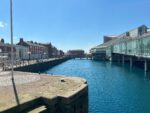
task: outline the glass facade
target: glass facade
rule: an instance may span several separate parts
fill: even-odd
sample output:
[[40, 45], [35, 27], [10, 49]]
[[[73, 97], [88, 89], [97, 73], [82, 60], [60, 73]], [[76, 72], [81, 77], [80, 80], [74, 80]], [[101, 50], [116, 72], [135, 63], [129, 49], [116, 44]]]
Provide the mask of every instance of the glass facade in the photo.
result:
[[106, 55], [109, 59], [111, 57], [112, 53], [112, 46], [110, 46], [106, 48]]
[[141, 26], [135, 29], [129, 31], [117, 36], [117, 38], [115, 38], [107, 42], [100, 45], [95, 48], [95, 52], [94, 50], [93, 53], [98, 53], [100, 54], [105, 53], [107, 58], [110, 58], [111, 57], [113, 53], [129, 55], [138, 56], [147, 57], [145, 56], [150, 56], [150, 32], [147, 31], [147, 27], [144, 25], [142, 26]]
[[145, 56], [150, 56], [150, 34], [149, 36], [143, 37], [142, 38], [128, 39], [120, 43], [117, 43], [113, 45], [113, 51], [111, 52], [115, 53], [122, 54], [132, 55]]

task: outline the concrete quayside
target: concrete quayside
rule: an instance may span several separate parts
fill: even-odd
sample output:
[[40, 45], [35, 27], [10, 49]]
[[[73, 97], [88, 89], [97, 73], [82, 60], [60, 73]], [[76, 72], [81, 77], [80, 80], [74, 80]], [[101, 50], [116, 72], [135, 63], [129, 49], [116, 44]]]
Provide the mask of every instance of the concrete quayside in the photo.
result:
[[[14, 75], [15, 83], [19, 100], [20, 104], [21, 105], [17, 106], [16, 103], [15, 97], [13, 92], [13, 88], [10, 77], [11, 74], [8, 70], [7, 72], [1, 72], [0, 75], [0, 91], [1, 91], [0, 95], [1, 99], [0, 104], [0, 112], [5, 113], [22, 113], [32, 111], [30, 112], [35, 111], [35, 113], [39, 112], [40, 110], [40, 113], [44, 112], [49, 113], [88, 113], [88, 86], [86, 80], [78, 77], [74, 77], [54, 76], [49, 76], [46, 74], [41, 74], [22, 72], [15, 72]], [[41, 107], [38, 111], [34, 108], [38, 108]], [[43, 109], [44, 106], [44, 111]]]

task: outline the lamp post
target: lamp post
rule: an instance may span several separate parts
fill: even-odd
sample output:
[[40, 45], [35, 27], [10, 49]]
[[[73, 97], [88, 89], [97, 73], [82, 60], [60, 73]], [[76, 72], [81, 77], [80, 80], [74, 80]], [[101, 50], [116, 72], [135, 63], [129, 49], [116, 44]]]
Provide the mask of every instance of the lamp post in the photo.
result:
[[2, 64], [2, 70], [4, 70], [4, 59], [3, 58], [4, 54], [2, 53], [2, 49], [0, 49], [0, 55], [1, 53], [0, 58], [1, 56], [0, 61]]
[[46, 52], [44, 52], [43, 55], [44, 56], [43, 59], [46, 57]]
[[28, 53], [28, 58], [29, 56], [28, 63], [29, 64], [31, 52], [30, 51], [26, 52]]
[[15, 96], [17, 105], [19, 105], [19, 100], [16, 87], [15, 85], [14, 76], [14, 67], [13, 69], [14, 61], [14, 54], [13, 41], [13, 17], [12, 4], [12, 0], [10, 0], [10, 33], [11, 37], [10, 35], [11, 41], [11, 78], [13, 86]]

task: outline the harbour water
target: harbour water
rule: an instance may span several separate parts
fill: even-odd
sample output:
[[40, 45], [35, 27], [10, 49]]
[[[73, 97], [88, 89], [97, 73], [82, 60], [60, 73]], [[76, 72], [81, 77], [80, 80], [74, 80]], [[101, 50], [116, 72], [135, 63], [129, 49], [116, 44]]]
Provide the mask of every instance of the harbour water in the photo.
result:
[[75, 76], [81, 77], [86, 79], [88, 81], [89, 89], [89, 113], [150, 113], [150, 73], [144, 73], [143, 69], [138, 68], [136, 67], [130, 68], [128, 64], [124, 65], [116, 63], [105, 62], [101, 61], [85, 60], [76, 59], [72, 59], [67, 61], [48, 70], [45, 72], [54, 75]]

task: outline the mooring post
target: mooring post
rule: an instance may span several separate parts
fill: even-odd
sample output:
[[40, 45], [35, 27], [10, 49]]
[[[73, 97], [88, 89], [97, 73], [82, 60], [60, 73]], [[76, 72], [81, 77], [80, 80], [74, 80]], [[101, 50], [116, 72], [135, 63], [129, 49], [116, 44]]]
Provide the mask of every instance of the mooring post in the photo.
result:
[[147, 65], [147, 60], [145, 60], [144, 63], [144, 70], [146, 73], [148, 68]]

